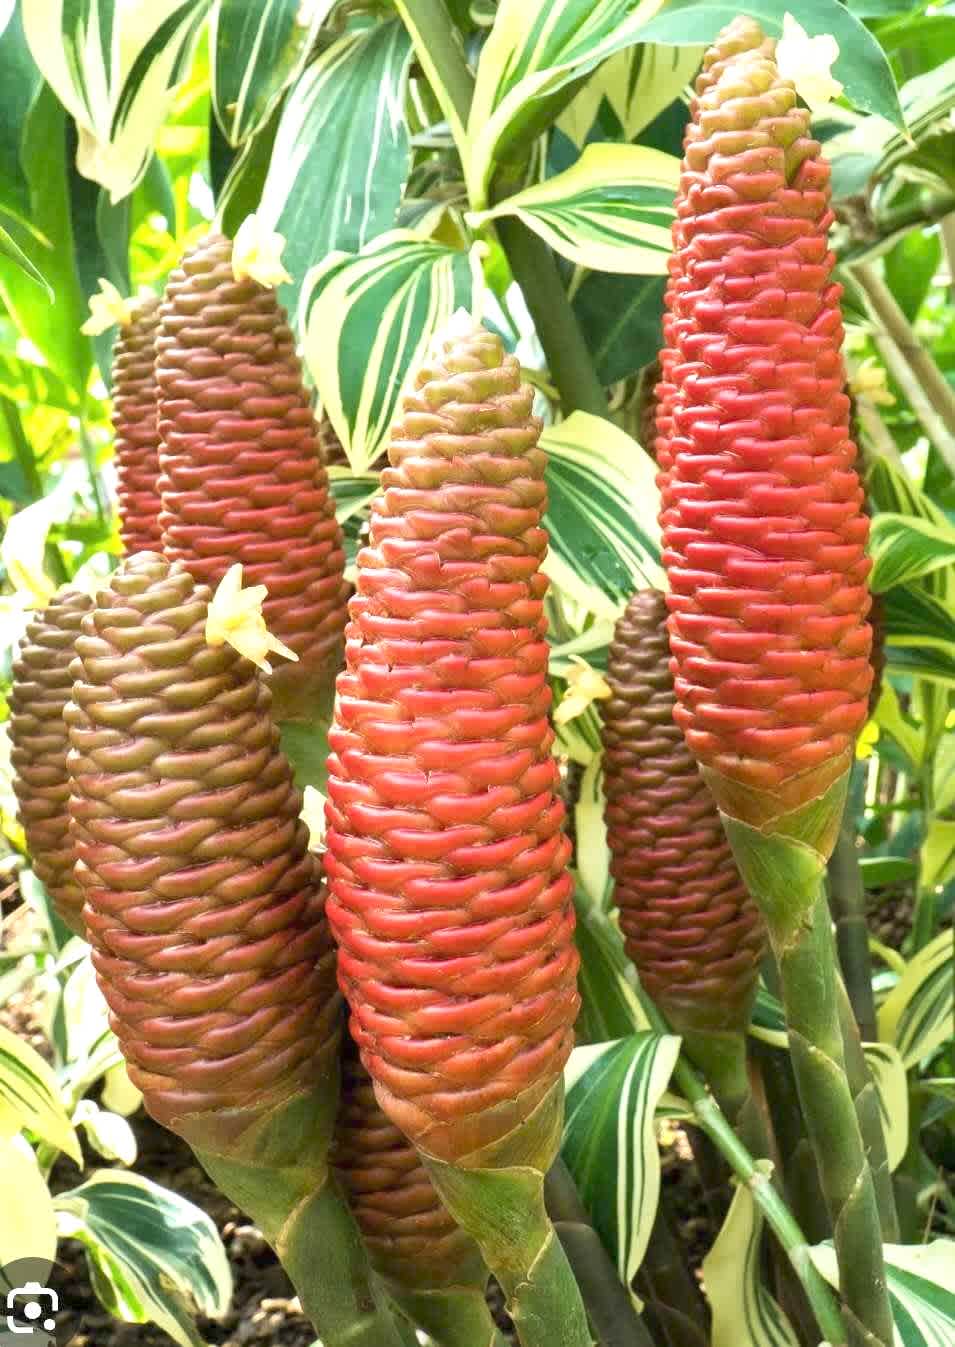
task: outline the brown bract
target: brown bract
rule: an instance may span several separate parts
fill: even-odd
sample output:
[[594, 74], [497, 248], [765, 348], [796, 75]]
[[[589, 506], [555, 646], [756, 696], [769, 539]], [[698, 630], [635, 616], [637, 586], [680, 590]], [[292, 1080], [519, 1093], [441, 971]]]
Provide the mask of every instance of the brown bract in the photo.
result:
[[333, 1080], [339, 1017], [334, 961], [316, 858], [308, 851], [300, 799], [270, 714], [270, 694], [253, 666], [228, 645], [209, 647], [204, 632], [210, 590], [155, 554], [139, 553], [120, 567], [88, 616], [76, 644], [74, 699], [65, 712], [71, 740], [72, 813], [79, 880], [85, 895], [85, 917], [95, 968], [131, 1073], [153, 1116], [208, 1152], [230, 1155], [247, 1131], [292, 1098]]
[[159, 300], [154, 296], [137, 301], [131, 322], [119, 330], [113, 352], [113, 420], [120, 532], [127, 553], [161, 549], [162, 535], [159, 520], [159, 439], [155, 369], [155, 343], [159, 322]]

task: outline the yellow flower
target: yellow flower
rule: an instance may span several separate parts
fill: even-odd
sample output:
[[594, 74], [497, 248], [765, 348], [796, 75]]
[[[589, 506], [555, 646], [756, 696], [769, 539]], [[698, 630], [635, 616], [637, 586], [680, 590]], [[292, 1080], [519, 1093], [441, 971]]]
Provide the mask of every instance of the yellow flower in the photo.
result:
[[887, 375], [883, 366], [873, 357], [869, 357], [858, 365], [851, 375], [849, 383], [851, 392], [856, 396], [864, 396], [877, 405], [891, 406], [897, 401], [887, 385]]
[[291, 660], [297, 660], [299, 656], [268, 632], [261, 608], [268, 591], [263, 584], [242, 590], [242, 564], [235, 564], [229, 569], [217, 588], [208, 610], [205, 632], [208, 645], [215, 646], [227, 643], [266, 672], [272, 672], [266, 656], [273, 651]]
[[325, 835], [326, 823], [325, 810], [326, 800], [324, 795], [316, 788], [307, 784], [303, 793], [303, 805], [300, 816], [307, 825], [309, 832], [309, 848], [314, 851], [323, 851], [325, 847]]
[[555, 723], [562, 725], [582, 714], [594, 700], [603, 700], [612, 696], [612, 690], [602, 675], [581, 658], [574, 656], [574, 661], [566, 675], [567, 689], [554, 715]]
[[872, 756], [880, 736], [880, 730], [878, 725], [875, 721], [870, 719], [863, 727], [856, 744], [856, 759], [865, 760]]
[[90, 316], [80, 329], [83, 334], [94, 336], [102, 334], [115, 325], [126, 328], [132, 320], [135, 302], [124, 298], [110, 281], [103, 277], [99, 278], [100, 292], [92, 295], [89, 300]]
[[843, 92], [843, 85], [831, 75], [830, 70], [839, 55], [839, 46], [834, 36], [826, 34], [811, 37], [788, 11], [783, 18], [783, 35], [776, 46], [776, 61], [781, 77], [792, 81], [798, 94], [814, 113], [818, 113]]
[[243, 222], [236, 234], [233, 245], [232, 260], [233, 275], [237, 281], [249, 277], [265, 287], [271, 288], [281, 283], [291, 282], [292, 278], [281, 262], [281, 255], [286, 241], [283, 235], [268, 229], [256, 214], [250, 214]]

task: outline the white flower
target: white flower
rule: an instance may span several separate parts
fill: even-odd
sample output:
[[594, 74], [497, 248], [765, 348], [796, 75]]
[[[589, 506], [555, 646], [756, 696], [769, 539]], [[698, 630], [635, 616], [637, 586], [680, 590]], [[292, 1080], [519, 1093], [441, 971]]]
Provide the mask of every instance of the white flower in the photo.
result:
[[215, 646], [227, 643], [266, 672], [272, 672], [266, 656], [273, 651], [291, 660], [299, 659], [295, 653], [269, 633], [261, 609], [268, 592], [264, 584], [242, 589], [242, 564], [235, 564], [229, 569], [217, 588], [208, 609], [205, 632], [208, 645]]
[[842, 93], [843, 85], [831, 76], [831, 68], [839, 55], [839, 46], [834, 36], [826, 34], [811, 37], [788, 11], [783, 18], [783, 35], [776, 47], [776, 62], [781, 76], [793, 82], [797, 92], [815, 114], [819, 112]]
[[309, 833], [309, 849], [315, 851], [323, 851], [325, 847], [326, 818], [325, 813], [326, 798], [318, 789], [310, 785], [306, 785], [303, 794], [303, 805], [300, 816], [307, 826]]
[[582, 714], [594, 700], [603, 700], [612, 696], [612, 690], [602, 675], [581, 658], [574, 656], [574, 662], [566, 674], [567, 688], [554, 714], [555, 723], [562, 725]]
[[80, 329], [83, 334], [94, 336], [102, 334], [115, 325], [126, 328], [132, 320], [134, 309], [134, 302], [123, 297], [115, 286], [108, 279], [100, 277], [99, 281], [100, 291], [91, 296], [89, 302], [90, 316], [83, 324]]
[[256, 214], [250, 214], [243, 222], [236, 234], [233, 245], [232, 260], [233, 275], [237, 281], [249, 277], [265, 287], [272, 288], [281, 283], [291, 282], [292, 278], [281, 262], [281, 255], [286, 243], [284, 236], [267, 228]]

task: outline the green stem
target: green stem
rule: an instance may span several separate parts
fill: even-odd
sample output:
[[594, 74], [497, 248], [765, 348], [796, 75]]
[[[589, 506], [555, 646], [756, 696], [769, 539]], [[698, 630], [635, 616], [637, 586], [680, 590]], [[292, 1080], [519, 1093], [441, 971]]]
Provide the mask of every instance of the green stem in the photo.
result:
[[[937, 921], [937, 904], [934, 889], [924, 884], [920, 874], [916, 889], [911, 938], [911, 953], [915, 954], [932, 940], [935, 934]], [[923, 815], [923, 839], [927, 838], [935, 819], [933, 770], [935, 764], [931, 760], [921, 773], [921, 799]], [[924, 848], [923, 844], [920, 871], [924, 866]]]
[[3, 394], [0, 398], [0, 404], [14, 458], [19, 467], [31, 501], [36, 503], [43, 495], [43, 485], [32, 449], [24, 431], [22, 421], [15, 403]]
[[579, 1286], [590, 1321], [601, 1347], [653, 1347], [652, 1339], [613, 1263], [592, 1225], [578, 1193], [572, 1177], [563, 1160], [558, 1157], [545, 1179], [545, 1199], [548, 1212]]
[[357, 1225], [335, 1183], [329, 1178], [314, 1185], [302, 1172], [247, 1164], [197, 1150], [197, 1156], [216, 1184], [252, 1218], [275, 1249], [296, 1290], [303, 1308], [325, 1347], [404, 1347], [385, 1295], [373, 1278]]
[[[681, 1053], [674, 1075], [677, 1084], [694, 1111], [698, 1125], [710, 1136], [740, 1181], [746, 1185], [780, 1243], [805, 1290], [824, 1338], [833, 1347], [840, 1347], [848, 1341], [846, 1328], [832, 1291], [814, 1266], [805, 1236], [781, 1196], [773, 1186], [764, 1166], [759, 1165], [735, 1133], [701, 1078], [686, 1057]], [[642, 1004], [653, 1028], [660, 1033], [673, 1032], [649, 998], [642, 997]]]
[[483, 1292], [475, 1287], [458, 1287], [430, 1290], [401, 1288], [389, 1283], [389, 1291], [394, 1301], [405, 1314], [427, 1334], [434, 1347], [504, 1347], [504, 1341], [495, 1324]]
[[839, 835], [828, 865], [830, 907], [835, 924], [839, 960], [853, 1012], [863, 1041], [874, 1042], [877, 1038], [876, 1019], [864, 888], [857, 850], [855, 822], [852, 808], [846, 808]]
[[[574, 311], [567, 297], [551, 249], [518, 220], [507, 218], [496, 221], [498, 236], [532, 316], [565, 414], [579, 409], [608, 419], [607, 401]], [[417, 56], [450, 123], [463, 162], [469, 152], [465, 136], [475, 81], [464, 57], [456, 29], [442, 0], [396, 0], [397, 8], [411, 36]]]
[[781, 1166], [784, 1189], [797, 1221], [810, 1243], [819, 1243], [831, 1236], [814, 1156], [806, 1134], [792, 1064], [787, 1053], [757, 1040], [754, 1044], [754, 1057], [758, 1065], [771, 1116], [775, 1141], [775, 1150]]

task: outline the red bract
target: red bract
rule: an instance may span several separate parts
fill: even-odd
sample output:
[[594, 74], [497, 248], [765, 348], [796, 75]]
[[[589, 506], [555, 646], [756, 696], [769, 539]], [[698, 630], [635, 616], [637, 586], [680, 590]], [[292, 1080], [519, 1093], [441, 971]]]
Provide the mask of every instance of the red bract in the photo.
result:
[[272, 690], [286, 702], [286, 687], [299, 688], [333, 674], [345, 618], [344, 550], [321, 455], [318, 432], [286, 316], [273, 291], [248, 278], [238, 281], [233, 276], [231, 241], [213, 234], [194, 248], [170, 277], [162, 307], [157, 343], [163, 547], [168, 558], [182, 560], [196, 579], [215, 586], [232, 563], [243, 562], [245, 585], [266, 584], [268, 592], [263, 611], [269, 630], [299, 655], [299, 665], [284, 663], [273, 674]]
[[577, 1003], [571, 878], [550, 723], [544, 614], [544, 453], [538, 448], [539, 422], [531, 415], [532, 393], [497, 337], [478, 328], [445, 340], [417, 376], [393, 435], [382, 495], [373, 508], [369, 546], [361, 552], [330, 744], [328, 830], [329, 915], [340, 946], [339, 977], [352, 1009], [352, 1030], [385, 1111], [411, 1138], [442, 1158], [455, 1159], [512, 1131], [551, 1090], [570, 1051]]
[[755, 824], [816, 798], [846, 770], [865, 713], [870, 681], [866, 542], [868, 529], [849, 431], [838, 286], [831, 279], [829, 170], [790, 82], [782, 80], [758, 25], [740, 18], [707, 53], [691, 113], [674, 236], [677, 253], [668, 294], [667, 349], [662, 360], [673, 389], [663, 397], [658, 429], [669, 442], [661, 458], [665, 560], [670, 582], [670, 636], [678, 704], [675, 714], [724, 809]]
[[159, 520], [159, 440], [155, 370], [155, 341], [159, 323], [159, 301], [155, 296], [138, 301], [130, 322], [119, 331], [113, 354], [113, 424], [115, 436], [115, 458], [121, 538], [128, 552], [161, 549], [162, 536]]

